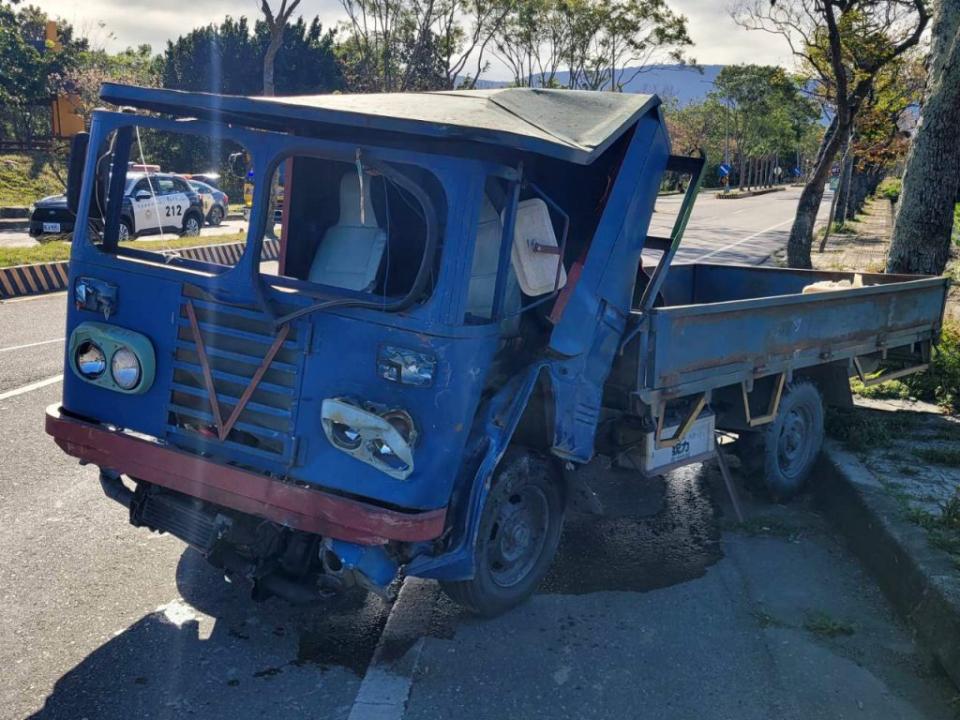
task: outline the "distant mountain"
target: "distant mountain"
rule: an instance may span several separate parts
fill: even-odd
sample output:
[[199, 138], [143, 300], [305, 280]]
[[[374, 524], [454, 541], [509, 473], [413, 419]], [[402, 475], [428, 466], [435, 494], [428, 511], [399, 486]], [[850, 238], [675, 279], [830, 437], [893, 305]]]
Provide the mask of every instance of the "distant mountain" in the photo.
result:
[[[627, 84], [625, 91], [635, 93], [657, 94], [664, 100], [675, 98], [681, 106], [703, 99], [713, 88], [713, 83], [724, 65], [700, 65], [701, 72], [690, 66], [674, 64], [651, 66], [640, 73]], [[481, 80], [476, 85], [480, 88], [490, 88], [510, 86], [510, 81]], [[560, 71], [557, 75], [557, 82], [562, 86], [568, 81], [569, 73]], [[629, 76], [632, 72], [628, 70], [624, 75]]]

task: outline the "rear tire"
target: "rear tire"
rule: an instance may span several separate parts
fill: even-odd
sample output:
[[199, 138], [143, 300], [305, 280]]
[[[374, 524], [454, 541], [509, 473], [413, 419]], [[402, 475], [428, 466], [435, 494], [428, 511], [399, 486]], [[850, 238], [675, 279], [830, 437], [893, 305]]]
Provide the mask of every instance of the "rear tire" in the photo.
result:
[[785, 390], [775, 419], [760, 431], [743, 433], [737, 443], [737, 452], [741, 460], [743, 472], [747, 479], [762, 485], [775, 501], [787, 501], [802, 491], [821, 450], [824, 433], [824, 411], [822, 397], [814, 384], [808, 381], [796, 381], [788, 386]]
[[210, 211], [207, 219], [210, 226], [217, 227], [222, 223], [224, 215], [222, 209], [218, 206], [214, 206]]
[[476, 574], [471, 580], [441, 582], [442, 588], [451, 599], [478, 615], [489, 617], [497, 616], [521, 603], [531, 595], [549, 568], [558, 548], [563, 524], [565, 501], [559, 473], [548, 460], [528, 451], [508, 451], [495, 472], [495, 477], [481, 516], [475, 550]]

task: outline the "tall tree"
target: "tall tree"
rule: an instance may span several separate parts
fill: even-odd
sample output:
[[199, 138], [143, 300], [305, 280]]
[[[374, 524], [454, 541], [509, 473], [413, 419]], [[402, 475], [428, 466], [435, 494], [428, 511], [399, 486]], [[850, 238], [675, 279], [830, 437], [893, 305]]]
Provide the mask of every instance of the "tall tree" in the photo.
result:
[[[570, 88], [622, 91], [641, 73], [662, 62], [686, 64], [686, 49], [692, 45], [685, 16], [674, 12], [664, 0], [518, 0], [494, 38], [496, 54], [511, 70], [516, 85], [563, 86]], [[565, 80], [560, 79], [565, 71]]]
[[281, 0], [280, 5], [276, 13], [272, 10], [269, 0], [261, 0], [261, 9], [269, 34], [269, 39], [263, 59], [263, 95], [272, 96], [276, 95], [275, 76], [275, 65], [277, 56], [282, 46], [284, 34], [288, 22], [302, 0]]
[[848, 139], [858, 112], [871, 91], [877, 74], [886, 66], [917, 45], [929, 20], [929, 0], [742, 0], [733, 13], [735, 20], [745, 27], [777, 34], [785, 39], [793, 53], [809, 71], [833, 117], [819, 150], [817, 160], [800, 197], [787, 248], [788, 261], [791, 267], [809, 268], [814, 226], [825, 186], [838, 153]]
[[802, 94], [798, 81], [779, 66], [730, 65], [724, 67], [716, 78], [714, 95], [727, 109], [729, 126], [737, 156], [738, 180], [743, 186], [750, 161], [763, 157], [768, 159], [789, 152], [797, 147], [811, 125], [815, 124], [819, 115], [813, 103]]
[[46, 24], [49, 16], [35, 6], [15, 7], [16, 3], [0, 3], [0, 136], [25, 141], [41, 136], [50, 136], [50, 103], [54, 96], [66, 89], [68, 75], [78, 62], [79, 55], [87, 48], [85, 40], [76, 38], [69, 24], [61, 22], [58, 27], [59, 43], [55, 44], [46, 40]]
[[888, 272], [941, 274], [944, 270], [949, 257], [955, 204], [960, 180], [960, 123], [956, 120], [960, 101], [960, 3], [956, 0], [941, 0], [935, 7], [927, 86], [920, 120], [910, 148], [902, 185], [887, 266]]
[[343, 23], [338, 50], [350, 90], [360, 92], [452, 89], [457, 86], [474, 87], [479, 77], [488, 67], [488, 54], [493, 34], [498, 31], [515, 0], [340, 0], [348, 19]]

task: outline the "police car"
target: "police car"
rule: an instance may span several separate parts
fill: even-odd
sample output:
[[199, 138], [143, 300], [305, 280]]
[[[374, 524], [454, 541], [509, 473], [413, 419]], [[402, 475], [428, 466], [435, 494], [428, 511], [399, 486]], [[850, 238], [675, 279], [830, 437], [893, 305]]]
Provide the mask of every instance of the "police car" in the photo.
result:
[[131, 240], [141, 236], [166, 232], [189, 236], [199, 235], [204, 221], [204, 212], [200, 194], [194, 190], [186, 179], [170, 173], [152, 173], [128, 173], [124, 193], [119, 236], [120, 241]]

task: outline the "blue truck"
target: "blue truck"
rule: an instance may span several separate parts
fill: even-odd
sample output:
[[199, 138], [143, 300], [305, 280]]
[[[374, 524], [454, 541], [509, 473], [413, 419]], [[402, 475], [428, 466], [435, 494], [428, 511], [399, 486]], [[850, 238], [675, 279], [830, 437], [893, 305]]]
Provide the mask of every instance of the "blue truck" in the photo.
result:
[[[46, 429], [65, 452], [97, 467], [105, 494], [127, 507], [131, 524], [182, 538], [229, 576], [249, 583], [256, 598], [275, 594], [300, 603], [357, 584], [389, 599], [402, 575], [437, 579], [455, 600], [483, 616], [499, 614], [530, 596], [555, 556], [566, 514], [592, 492], [582, 466], [596, 460], [634, 470], [637, 481], [716, 456], [718, 430], [733, 435], [748, 464], [775, 498], [800, 492], [821, 447], [825, 404], [850, 404], [849, 376], [900, 375], [924, 368], [940, 330], [946, 290], [945, 279], [673, 262], [697, 193], [705, 159], [673, 156], [657, 96], [518, 88], [430, 93], [244, 98], [107, 84], [101, 98], [125, 111], [98, 110], [73, 149], [68, 196], [80, 229], [102, 222], [103, 234], [74, 233], [62, 402], [47, 409]], [[203, 261], [118, 243], [124, 172], [143, 130], [215, 137], [243, 148], [256, 178], [287, 168], [279, 262], [263, 261], [270, 183], [255, 184], [248, 235], [239, 257]], [[690, 176], [670, 237], [653, 237], [648, 228], [665, 171]]]

